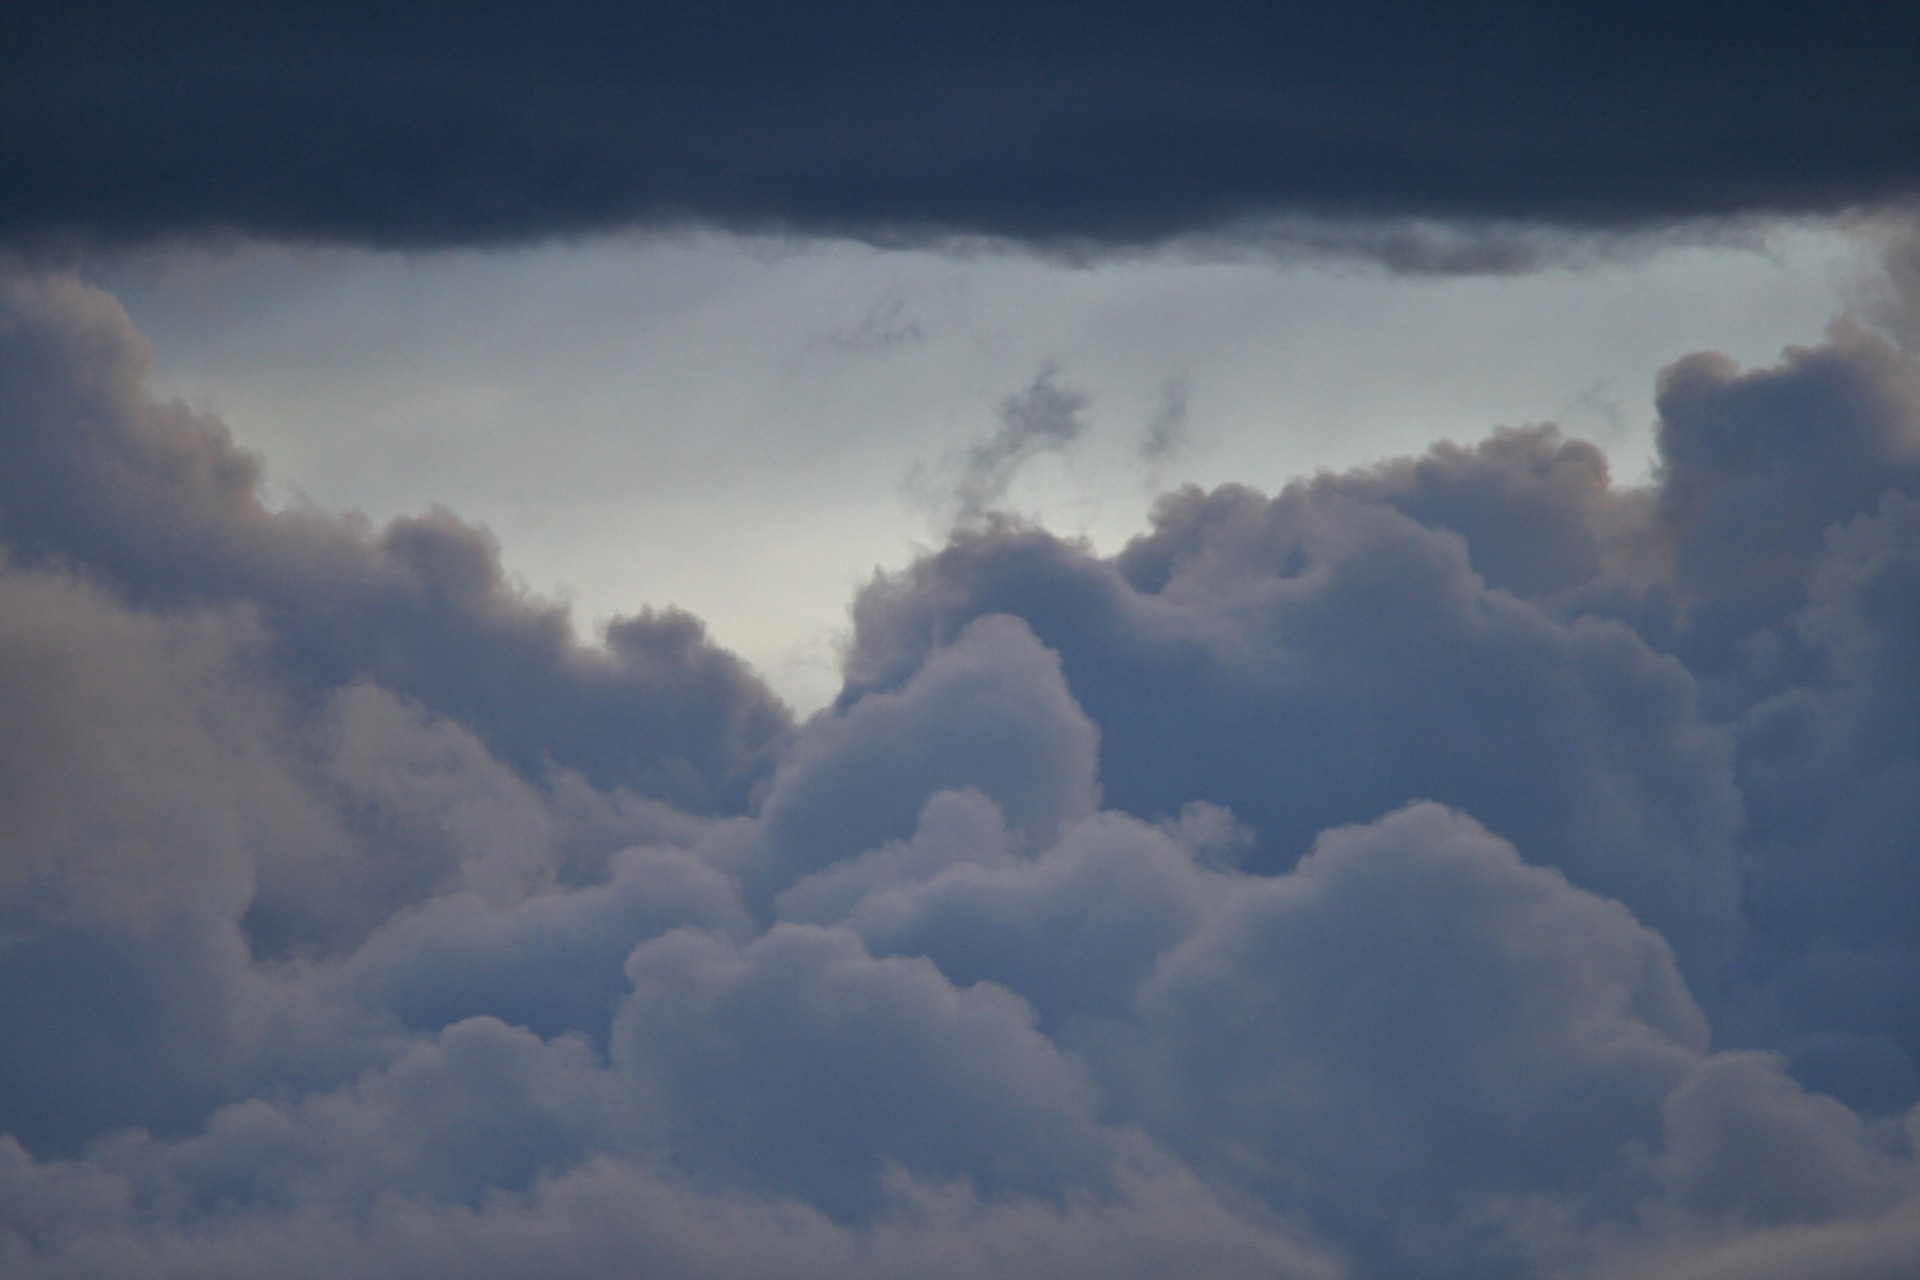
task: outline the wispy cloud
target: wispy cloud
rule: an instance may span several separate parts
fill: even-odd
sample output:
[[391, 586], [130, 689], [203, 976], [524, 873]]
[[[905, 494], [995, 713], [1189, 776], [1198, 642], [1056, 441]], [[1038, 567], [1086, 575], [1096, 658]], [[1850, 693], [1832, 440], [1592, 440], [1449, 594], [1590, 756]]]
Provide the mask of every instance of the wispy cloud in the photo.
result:
[[1187, 427], [1189, 400], [1189, 388], [1185, 379], [1171, 377], [1163, 386], [1159, 404], [1143, 429], [1138, 448], [1139, 456], [1153, 474], [1166, 464], [1177, 459], [1189, 446]]
[[1037, 456], [1068, 453], [1091, 429], [1085, 413], [1091, 401], [1086, 394], [1058, 382], [1058, 368], [1049, 361], [1025, 388], [1003, 399], [996, 410], [997, 425], [990, 434], [932, 466], [922, 465], [911, 471], [904, 485], [909, 495], [958, 527], [976, 525], [1004, 499], [1019, 471]]

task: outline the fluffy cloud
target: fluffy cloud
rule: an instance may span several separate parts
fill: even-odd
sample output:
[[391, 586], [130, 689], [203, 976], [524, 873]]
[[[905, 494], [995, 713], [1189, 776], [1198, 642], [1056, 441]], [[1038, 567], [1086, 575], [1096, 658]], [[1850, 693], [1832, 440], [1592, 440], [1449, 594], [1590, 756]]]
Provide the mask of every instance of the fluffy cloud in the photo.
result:
[[[1154, 531], [1108, 563], [1042, 531], [1007, 525], [964, 536], [895, 579], [875, 582], [857, 603], [847, 702], [887, 688], [980, 613], [1016, 613], [1059, 655], [1070, 688], [1102, 731], [1100, 772], [1109, 804], [1148, 819], [1170, 816], [1194, 800], [1226, 806], [1257, 834], [1251, 865], [1270, 870], [1290, 865], [1325, 827], [1369, 819], [1418, 797], [1458, 805], [1586, 886], [1628, 902], [1700, 965], [1711, 964], [1735, 929], [1733, 842], [1741, 817], [1726, 738], [1699, 717], [1695, 682], [1677, 661], [1654, 652], [1624, 624], [1589, 613], [1570, 618], [1491, 585], [1473, 569], [1474, 544], [1365, 495], [1393, 477], [1300, 485], [1271, 500], [1245, 490], [1183, 491], [1162, 501]], [[1523, 449], [1550, 455], [1565, 450], [1550, 434], [1536, 433], [1486, 451], [1487, 470], [1509, 466]], [[1536, 467], [1557, 483], [1555, 458]]]
[[358, 516], [336, 517], [303, 507], [270, 512], [261, 500], [261, 460], [237, 448], [220, 424], [179, 404], [155, 402], [143, 389], [147, 350], [113, 299], [66, 279], [9, 279], [0, 303], [0, 534], [23, 558], [77, 564], [147, 608], [229, 602], [248, 605], [269, 631], [293, 691], [312, 694], [363, 676], [461, 721], [524, 772], [552, 761], [599, 781], [705, 808], [740, 804], [762, 752], [787, 726], [787, 713], [735, 656], [710, 646], [698, 621], [680, 613], [646, 613], [614, 622], [602, 647], [579, 644], [562, 607], [526, 596], [506, 577], [490, 533], [439, 509], [376, 529]]
[[1857, 327], [1762, 371], [1688, 359], [1663, 382], [1662, 471], [1647, 488], [1613, 486], [1596, 451], [1539, 427], [1260, 495], [1237, 487], [1169, 494], [1149, 531], [1115, 557], [994, 517], [862, 592], [839, 703], [799, 726], [688, 618], [646, 614], [583, 644], [560, 609], [511, 586], [485, 533], [441, 512], [386, 526], [261, 501], [259, 467], [209, 419], [145, 394], [141, 348], [110, 300], [67, 281], [9, 284], [0, 345], [0, 1044], [0, 1267], [10, 1275], [987, 1275], [1389, 1277], [1884, 1275], [1912, 1262], [1920, 1203], [1920, 922], [1915, 922], [1920, 436], [1908, 356]]
[[975, 787], [994, 802], [1018, 843], [1030, 849], [1051, 842], [1066, 823], [1092, 811], [1100, 795], [1095, 776], [1098, 733], [1065, 689], [1057, 660], [1018, 619], [1000, 616], [978, 619], [924, 665], [902, 689], [875, 696], [811, 723], [775, 772], [761, 808], [762, 819], [744, 874], [750, 893], [767, 884], [781, 888], [797, 874], [828, 866], [910, 833], [924, 801], [941, 790]]

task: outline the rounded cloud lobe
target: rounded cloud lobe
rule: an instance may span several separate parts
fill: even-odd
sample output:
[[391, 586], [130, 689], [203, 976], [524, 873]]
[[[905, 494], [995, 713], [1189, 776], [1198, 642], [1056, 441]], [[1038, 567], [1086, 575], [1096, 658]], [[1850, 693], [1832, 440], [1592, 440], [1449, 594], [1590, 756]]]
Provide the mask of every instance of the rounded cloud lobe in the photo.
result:
[[984, 512], [915, 564], [862, 589], [839, 702], [801, 725], [687, 616], [645, 613], [584, 642], [561, 609], [515, 588], [486, 532], [441, 511], [385, 525], [262, 501], [259, 466], [210, 418], [148, 396], [141, 345], [111, 299], [68, 280], [13, 280], [0, 302], [0, 1270], [21, 1277], [335, 1275], [1647, 1277], [1895, 1274], [1920, 1249], [1920, 881], [1920, 407], [1911, 357], [1854, 325], [1762, 371], [1693, 356], [1662, 380], [1661, 471], [1645, 489], [1613, 486], [1598, 452], [1542, 426], [1261, 494], [1235, 487], [1167, 494], [1150, 529], [1115, 557]]

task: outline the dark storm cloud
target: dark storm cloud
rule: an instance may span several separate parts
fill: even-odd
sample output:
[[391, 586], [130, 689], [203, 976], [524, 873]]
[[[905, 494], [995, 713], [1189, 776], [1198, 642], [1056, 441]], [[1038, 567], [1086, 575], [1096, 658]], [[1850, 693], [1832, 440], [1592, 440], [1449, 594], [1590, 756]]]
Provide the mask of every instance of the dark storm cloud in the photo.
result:
[[[1111, 558], [993, 513], [861, 594], [839, 703], [798, 726], [688, 618], [644, 614], [583, 645], [561, 611], [513, 589], [485, 532], [442, 512], [387, 525], [262, 503], [259, 467], [211, 419], [147, 395], [138, 343], [110, 298], [66, 281], [13, 281], [0, 316], [0, 1104], [0, 1271], [11, 1277], [971, 1277], [1665, 1280], [1904, 1275], [1920, 1255], [1920, 808], [1920, 408], [1910, 354], [1852, 323], [1765, 369], [1690, 356], [1662, 378], [1659, 470], [1648, 486], [1615, 486], [1597, 450], [1537, 426], [1263, 494], [1232, 486], [1167, 495], [1149, 531]], [[1044, 378], [1009, 404], [1009, 427], [1070, 420]]]
[[1920, 30], [1910, 5], [1887, 2], [1771, 6], [1764, 15], [1730, 4], [1428, 5], [1376, 0], [1335, 5], [771, 5], [340, 4], [294, 11], [232, 4], [13, 6], [0, 25], [0, 240], [29, 247], [218, 231], [404, 246], [492, 243], [634, 225], [708, 224], [897, 240], [954, 236], [1003, 237], [1072, 249], [1144, 244], [1289, 214], [1307, 219], [1306, 240], [1350, 241], [1340, 218], [1373, 220], [1360, 250], [1403, 266], [1511, 266], [1511, 240], [1461, 245], [1418, 232], [1417, 223], [1636, 228], [1701, 216], [1830, 210], [1914, 194], [1920, 179], [1920, 114], [1909, 86]]

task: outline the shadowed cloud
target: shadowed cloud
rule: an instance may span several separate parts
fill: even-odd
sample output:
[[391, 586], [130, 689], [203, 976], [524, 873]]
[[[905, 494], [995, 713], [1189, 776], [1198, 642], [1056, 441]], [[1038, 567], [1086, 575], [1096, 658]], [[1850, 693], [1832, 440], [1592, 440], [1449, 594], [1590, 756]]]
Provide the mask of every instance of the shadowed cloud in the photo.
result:
[[882, 243], [988, 236], [1084, 253], [1202, 234], [1358, 251], [1404, 269], [1503, 269], [1537, 257], [1539, 227], [1628, 231], [1723, 214], [1818, 212], [1912, 196], [1920, 179], [1920, 115], [1908, 83], [1920, 36], [1910, 5], [1872, 2], [1775, 5], [1764, 15], [1725, 4], [1436, 5], [1373, 0], [1336, 5], [970, 5], [932, 10], [885, 5], [339, 4], [296, 12], [233, 4], [12, 6], [0, 31], [0, 164], [10, 176], [0, 239], [36, 249], [207, 232], [404, 246], [492, 244], [632, 226], [709, 225], [860, 237]]
[[647, 611], [582, 641], [564, 610], [514, 585], [487, 530], [439, 509], [386, 524], [263, 500], [262, 467], [209, 415], [152, 397], [141, 342], [110, 297], [65, 278], [35, 275], [0, 292], [0, 1232], [0, 1270], [11, 1276], [1083, 1276], [1413, 1280], [1901, 1274], [1920, 1209], [1920, 401], [1911, 351], [1852, 320], [1761, 369], [1694, 354], [1661, 377], [1655, 476], [1620, 486], [1595, 448], [1538, 425], [1261, 493], [1234, 484], [1165, 494], [1149, 528], [1112, 556], [991, 509], [1021, 456], [1079, 433], [1081, 401], [1043, 371], [975, 456], [977, 520], [857, 594], [840, 698], [799, 724], [687, 615]]

